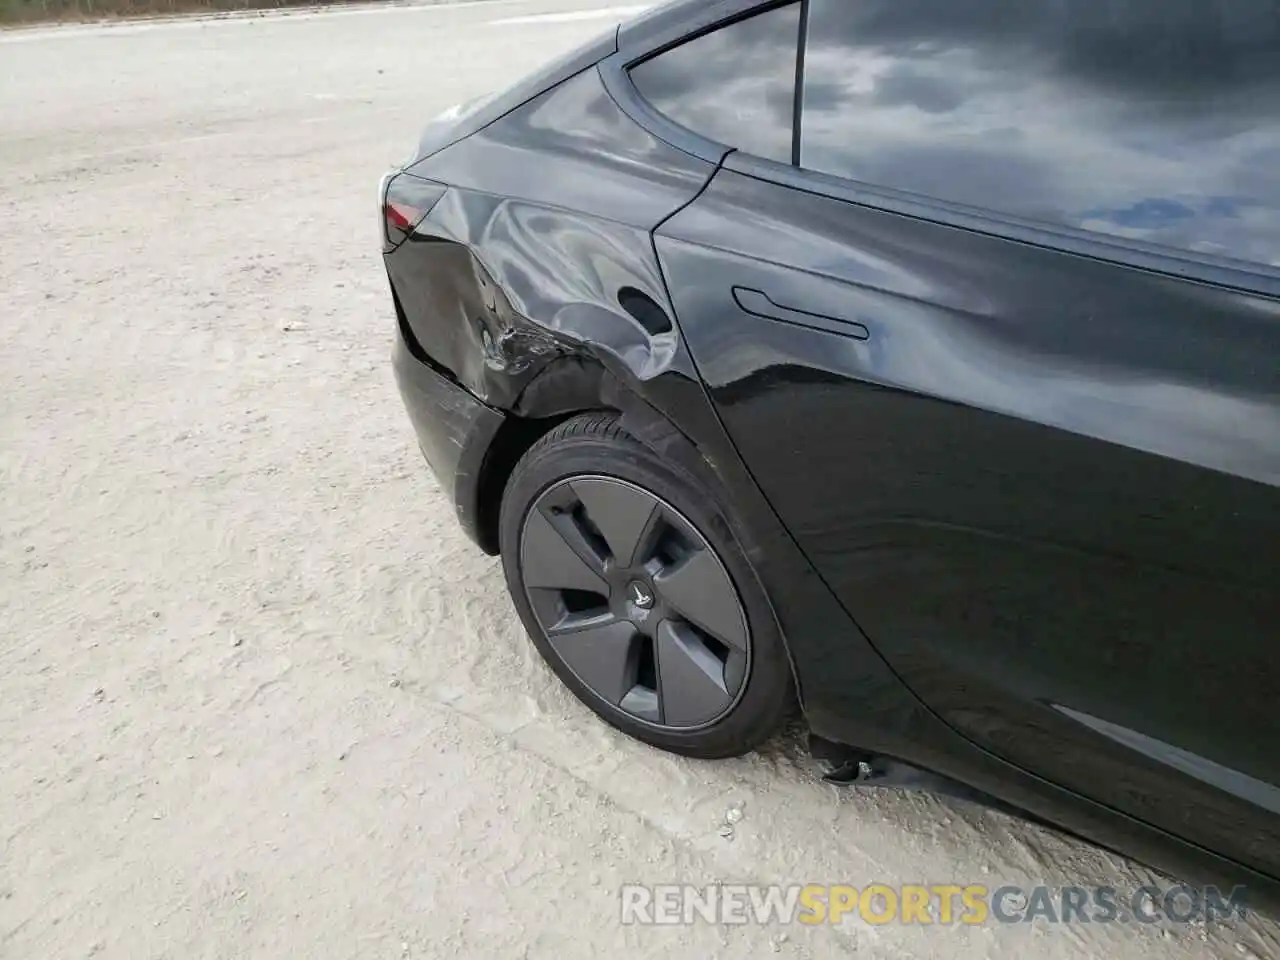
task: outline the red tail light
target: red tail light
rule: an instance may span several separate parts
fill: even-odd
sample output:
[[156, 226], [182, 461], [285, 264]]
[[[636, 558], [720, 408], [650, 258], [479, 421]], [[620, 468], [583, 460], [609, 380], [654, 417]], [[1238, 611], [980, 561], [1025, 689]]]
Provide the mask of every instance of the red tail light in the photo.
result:
[[422, 179], [403, 172], [385, 177], [382, 192], [382, 207], [384, 226], [384, 252], [390, 252], [411, 236], [415, 229], [427, 216], [447, 191], [446, 185]]
[[388, 224], [391, 229], [408, 234], [417, 225], [426, 214], [426, 212], [402, 203], [388, 201], [384, 208]]

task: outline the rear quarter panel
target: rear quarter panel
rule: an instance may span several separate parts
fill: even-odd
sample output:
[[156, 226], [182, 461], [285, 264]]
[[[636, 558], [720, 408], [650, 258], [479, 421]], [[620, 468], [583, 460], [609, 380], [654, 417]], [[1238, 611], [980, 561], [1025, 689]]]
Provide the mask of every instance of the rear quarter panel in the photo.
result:
[[504, 409], [516, 409], [526, 388], [552, 364], [570, 358], [587, 359], [627, 379], [650, 380], [669, 369], [691, 378], [694, 373], [676, 332], [649, 232], [696, 196], [716, 168], [654, 138], [619, 111], [593, 68], [540, 95], [496, 123], [412, 168], [415, 174], [449, 184], [450, 190], [412, 237], [386, 260], [408, 323], [423, 352], [481, 400]]

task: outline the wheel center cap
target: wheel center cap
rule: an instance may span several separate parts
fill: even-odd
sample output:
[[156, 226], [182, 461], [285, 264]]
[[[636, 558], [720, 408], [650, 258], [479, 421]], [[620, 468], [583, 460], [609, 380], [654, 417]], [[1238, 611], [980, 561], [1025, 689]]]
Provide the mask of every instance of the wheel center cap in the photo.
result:
[[639, 609], [647, 611], [654, 606], [655, 598], [651, 589], [645, 584], [639, 581], [631, 581], [626, 588], [629, 602]]

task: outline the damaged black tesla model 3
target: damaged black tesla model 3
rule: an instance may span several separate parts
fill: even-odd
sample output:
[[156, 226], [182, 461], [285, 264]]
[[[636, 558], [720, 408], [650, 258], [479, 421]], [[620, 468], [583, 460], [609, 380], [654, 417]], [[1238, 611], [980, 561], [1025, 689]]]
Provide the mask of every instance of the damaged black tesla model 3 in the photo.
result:
[[414, 161], [383, 180], [384, 253], [399, 324], [394, 370], [421, 447], [478, 548], [501, 555], [513, 601], [538, 650], [569, 688], [610, 724], [663, 749], [706, 758], [741, 754], [771, 735], [795, 704], [827, 748], [960, 783], [1104, 844], [1196, 876], [1233, 878], [1272, 892], [1280, 875], [1280, 63], [1280, 8], [1275, 0], [810, 0], [780, 3], [694, 0], [656, 9], [503, 93], [431, 124]]

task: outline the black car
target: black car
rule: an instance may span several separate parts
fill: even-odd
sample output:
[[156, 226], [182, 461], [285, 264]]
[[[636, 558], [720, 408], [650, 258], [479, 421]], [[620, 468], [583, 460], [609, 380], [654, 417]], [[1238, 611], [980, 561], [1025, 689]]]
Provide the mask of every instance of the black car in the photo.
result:
[[479, 549], [501, 555], [511, 595], [535, 645], [568, 687], [607, 722], [654, 746], [698, 757], [734, 756], [761, 744], [798, 705], [820, 747], [867, 772], [907, 770], [972, 789], [1098, 842], [1194, 878], [1242, 882], [1272, 898], [1280, 880], [1280, 9], [1275, 0], [685, 0], [636, 19], [503, 94], [449, 113], [426, 129], [417, 158], [382, 182], [385, 260], [399, 323], [394, 370], [421, 448]]

